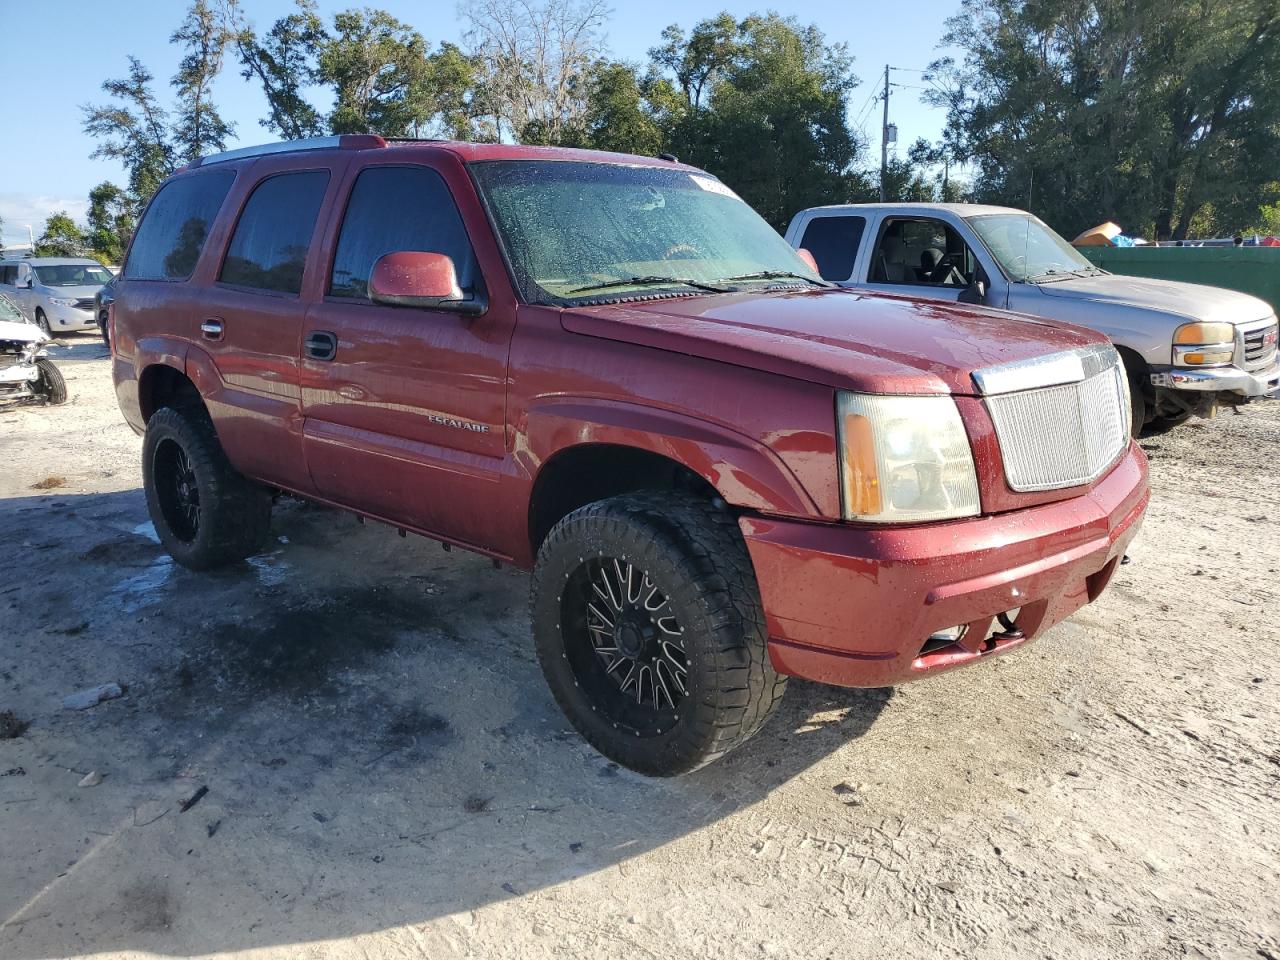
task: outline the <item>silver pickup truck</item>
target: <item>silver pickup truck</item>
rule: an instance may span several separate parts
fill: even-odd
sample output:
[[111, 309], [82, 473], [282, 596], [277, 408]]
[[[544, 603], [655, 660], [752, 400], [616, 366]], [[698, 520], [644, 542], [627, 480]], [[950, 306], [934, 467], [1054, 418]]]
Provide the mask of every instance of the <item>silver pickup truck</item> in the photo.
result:
[[1235, 405], [1280, 392], [1280, 359], [1277, 354], [1277, 316], [1270, 305], [1250, 295], [1202, 285], [1114, 275], [1096, 267], [1036, 217], [1013, 208], [963, 204], [859, 204], [809, 208], [795, 215], [785, 235], [789, 244], [810, 252], [822, 276], [843, 286], [892, 294], [983, 304], [1092, 328], [1108, 335], [1123, 356], [1130, 380], [1135, 433], [1165, 431], [1193, 415], [1210, 416], [1218, 405]]

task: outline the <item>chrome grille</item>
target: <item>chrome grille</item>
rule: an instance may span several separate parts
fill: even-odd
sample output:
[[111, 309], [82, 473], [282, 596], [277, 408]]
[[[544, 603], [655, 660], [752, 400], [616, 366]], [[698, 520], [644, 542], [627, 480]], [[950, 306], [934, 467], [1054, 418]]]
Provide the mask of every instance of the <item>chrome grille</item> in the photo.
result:
[[1277, 343], [1278, 327], [1276, 323], [1272, 323], [1266, 326], [1251, 330], [1246, 330], [1242, 332], [1244, 355], [1244, 366], [1249, 369], [1254, 369], [1267, 365], [1275, 358], [1277, 351]]
[[1009, 486], [1019, 492], [1050, 490], [1086, 484], [1101, 476], [1127, 448], [1129, 431], [1128, 392], [1123, 368], [1114, 349], [1107, 346], [1069, 351], [1049, 357], [991, 368], [974, 374], [994, 424]]
[[93, 310], [95, 301], [94, 298], [81, 298], [77, 299], [74, 305], [75, 308], [83, 310]]

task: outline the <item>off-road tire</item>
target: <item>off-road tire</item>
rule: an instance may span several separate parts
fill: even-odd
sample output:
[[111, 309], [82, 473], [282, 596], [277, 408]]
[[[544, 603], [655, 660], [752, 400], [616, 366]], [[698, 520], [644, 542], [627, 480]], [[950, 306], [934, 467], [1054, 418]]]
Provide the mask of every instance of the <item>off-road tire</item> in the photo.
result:
[[[268, 489], [245, 478], [230, 465], [218, 441], [214, 427], [206, 411], [196, 404], [178, 408], [166, 407], [156, 411], [148, 421], [143, 446], [143, 478], [148, 510], [160, 541], [176, 562], [192, 570], [209, 570], [239, 561], [261, 551], [269, 533], [272, 497]], [[198, 519], [193, 533], [179, 529], [167, 494], [157, 489], [157, 471], [161, 474], [160, 482], [165, 484], [166, 460], [176, 455], [175, 446], [184, 455], [198, 495]]]
[[40, 330], [48, 336], [52, 336], [51, 326], [45, 314], [42, 309], [36, 307], [35, 314], [35, 321]]
[[[767, 720], [784, 694], [787, 679], [774, 670], [767, 651], [765, 622], [754, 571], [735, 518], [722, 504], [668, 491], [624, 495], [592, 503], [569, 514], [553, 527], [538, 551], [531, 587], [531, 617], [537, 654], [551, 691], [569, 720], [596, 749], [618, 763], [648, 776], [672, 776], [687, 773], [718, 759], [750, 738]], [[646, 573], [665, 595], [681, 625], [687, 661], [687, 694], [673, 709], [676, 715], [670, 728], [642, 734], [610, 720], [598, 698], [594, 703], [586, 688], [590, 686], [570, 657], [573, 631], [561, 628], [568, 618], [569, 584], [589, 562], [601, 557], [621, 557]]]
[[35, 361], [39, 374], [36, 390], [48, 404], [58, 405], [66, 402], [68, 398], [65, 380], [61, 372], [54, 363], [45, 358], [39, 358]]

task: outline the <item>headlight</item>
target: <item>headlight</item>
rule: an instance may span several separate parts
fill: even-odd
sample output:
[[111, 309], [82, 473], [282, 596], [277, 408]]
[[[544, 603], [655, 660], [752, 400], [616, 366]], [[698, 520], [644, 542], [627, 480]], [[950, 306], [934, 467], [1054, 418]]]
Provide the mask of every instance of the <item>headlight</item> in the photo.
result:
[[60, 298], [53, 297], [49, 298], [51, 303], [62, 306], [72, 306], [76, 303], [76, 299], [72, 298]]
[[840, 392], [837, 397], [844, 519], [892, 523], [929, 521], [977, 515], [980, 511], [977, 477], [968, 438], [954, 401], [949, 396], [877, 396]]
[[1218, 322], [1198, 322], [1181, 325], [1174, 335], [1172, 363], [1176, 366], [1219, 366], [1231, 363], [1234, 359], [1235, 345], [1235, 329], [1230, 323]]

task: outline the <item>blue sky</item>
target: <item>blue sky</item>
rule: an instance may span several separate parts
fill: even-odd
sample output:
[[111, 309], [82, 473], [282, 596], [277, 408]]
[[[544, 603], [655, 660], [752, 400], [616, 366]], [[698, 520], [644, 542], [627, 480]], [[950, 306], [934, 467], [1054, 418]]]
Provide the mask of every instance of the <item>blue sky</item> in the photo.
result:
[[[104, 79], [126, 75], [128, 53], [139, 57], [157, 77], [157, 90], [168, 101], [167, 81], [175, 71], [180, 53], [167, 42], [186, 8], [186, 0], [129, 0], [110, 6], [86, 0], [0, 0], [25, 27], [0, 33], [0, 90], [5, 91], [5, 134], [0, 150], [0, 213], [5, 243], [26, 243], [28, 222], [38, 236], [49, 213], [63, 208], [82, 221], [90, 187], [107, 178], [123, 184], [122, 169], [111, 161], [89, 159], [94, 143], [81, 132], [81, 104], [105, 101], [100, 88]], [[921, 0], [899, 7], [864, 0], [756, 3], [720, 0], [616, 0], [606, 36], [614, 57], [642, 62], [666, 25], [676, 22], [687, 29], [699, 20], [726, 10], [737, 16], [768, 9], [818, 25], [831, 41], [847, 42], [861, 85], [850, 95], [850, 120], [864, 127], [871, 154], [879, 152], [879, 106], [868, 101], [881, 83], [885, 64], [920, 69], [936, 58], [945, 20], [959, 8], [959, 0]], [[257, 87], [242, 79], [231, 61], [216, 85], [215, 100], [225, 118], [237, 124], [233, 146], [265, 142], [273, 137], [257, 123], [266, 105]], [[941, 111], [919, 103], [920, 73], [894, 73], [893, 81], [910, 86], [893, 90], [890, 121], [897, 122], [902, 149], [918, 136], [937, 138], [944, 119]], [[403, 0], [367, 0], [417, 28], [433, 45], [445, 40], [460, 42], [461, 27], [454, 4]], [[261, 29], [293, 8], [292, 0], [241, 0], [248, 19]], [[333, 12], [364, 3], [321, 0], [320, 9], [327, 19]]]

